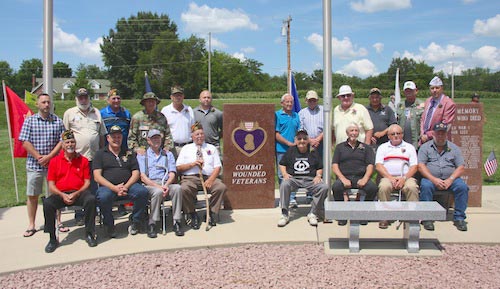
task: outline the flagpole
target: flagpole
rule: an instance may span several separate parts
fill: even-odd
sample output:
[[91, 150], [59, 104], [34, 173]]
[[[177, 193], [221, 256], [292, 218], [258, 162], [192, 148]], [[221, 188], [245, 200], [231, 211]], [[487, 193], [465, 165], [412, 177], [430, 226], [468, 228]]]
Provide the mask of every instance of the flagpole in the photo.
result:
[[9, 140], [10, 149], [11, 153], [11, 157], [13, 172], [15, 186], [16, 196], [16, 200], [18, 204], [19, 202], [19, 197], [17, 180], [17, 176], [14, 158], [11, 128], [10, 120], [10, 116], [8, 108], [8, 99], [5, 87], [5, 83], [3, 79], [2, 81], [2, 85], [3, 89], [4, 99], [6, 114], [8, 128]]

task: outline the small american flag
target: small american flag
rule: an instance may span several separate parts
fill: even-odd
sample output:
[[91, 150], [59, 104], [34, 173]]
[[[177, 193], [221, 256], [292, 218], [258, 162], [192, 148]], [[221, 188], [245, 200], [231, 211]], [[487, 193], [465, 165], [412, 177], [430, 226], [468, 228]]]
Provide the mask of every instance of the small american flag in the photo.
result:
[[498, 166], [496, 157], [494, 153], [494, 151], [491, 151], [484, 165], [485, 170], [488, 177], [493, 175], [496, 171]]

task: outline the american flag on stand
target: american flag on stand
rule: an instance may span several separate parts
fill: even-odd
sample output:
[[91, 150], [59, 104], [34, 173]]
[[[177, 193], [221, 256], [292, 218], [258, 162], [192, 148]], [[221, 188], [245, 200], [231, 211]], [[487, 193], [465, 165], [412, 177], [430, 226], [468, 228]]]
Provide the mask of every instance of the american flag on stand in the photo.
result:
[[493, 175], [496, 171], [498, 166], [496, 157], [494, 153], [494, 151], [491, 151], [484, 165], [485, 170], [488, 177]]

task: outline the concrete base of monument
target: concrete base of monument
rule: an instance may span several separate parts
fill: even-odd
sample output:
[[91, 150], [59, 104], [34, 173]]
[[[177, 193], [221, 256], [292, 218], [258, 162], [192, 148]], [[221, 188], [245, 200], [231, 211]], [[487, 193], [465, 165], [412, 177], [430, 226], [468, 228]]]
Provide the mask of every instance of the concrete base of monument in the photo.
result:
[[324, 242], [325, 253], [333, 255], [374, 256], [406, 256], [410, 257], [417, 256], [434, 256], [438, 257], [443, 255], [439, 241], [435, 239], [420, 239], [420, 249], [418, 253], [408, 253], [405, 242], [400, 239], [360, 239], [360, 251], [352, 254], [349, 249], [349, 240], [346, 238], [330, 238], [328, 241]]

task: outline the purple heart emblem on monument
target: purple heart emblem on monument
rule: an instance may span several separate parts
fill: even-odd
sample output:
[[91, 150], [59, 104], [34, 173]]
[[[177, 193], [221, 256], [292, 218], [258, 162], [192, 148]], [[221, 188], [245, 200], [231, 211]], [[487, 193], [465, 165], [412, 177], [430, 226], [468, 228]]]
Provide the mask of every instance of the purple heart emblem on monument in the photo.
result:
[[263, 147], [267, 140], [267, 133], [263, 129], [259, 127], [258, 122], [241, 122], [239, 127], [235, 128], [232, 133], [232, 141], [238, 150], [248, 157], [252, 156], [256, 153]]

